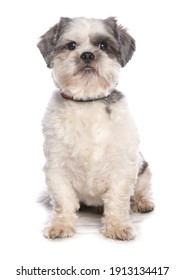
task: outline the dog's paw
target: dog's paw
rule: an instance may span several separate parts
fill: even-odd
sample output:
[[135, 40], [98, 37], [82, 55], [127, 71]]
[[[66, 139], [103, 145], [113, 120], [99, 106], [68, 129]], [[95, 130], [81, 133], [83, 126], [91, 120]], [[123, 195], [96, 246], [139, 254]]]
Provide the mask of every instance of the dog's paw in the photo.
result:
[[153, 202], [148, 198], [147, 197], [144, 197], [140, 198], [132, 199], [131, 203], [131, 207], [132, 211], [142, 213], [148, 213], [154, 210], [155, 207]]
[[104, 230], [103, 234], [108, 238], [120, 240], [130, 240], [134, 239], [136, 235], [133, 227], [131, 224], [126, 226], [121, 225], [117, 226], [109, 226]]
[[75, 232], [75, 228], [70, 226], [69, 228], [68, 226], [64, 227], [63, 225], [53, 225], [46, 227], [44, 230], [44, 236], [49, 239], [63, 238], [67, 237], [71, 237]]

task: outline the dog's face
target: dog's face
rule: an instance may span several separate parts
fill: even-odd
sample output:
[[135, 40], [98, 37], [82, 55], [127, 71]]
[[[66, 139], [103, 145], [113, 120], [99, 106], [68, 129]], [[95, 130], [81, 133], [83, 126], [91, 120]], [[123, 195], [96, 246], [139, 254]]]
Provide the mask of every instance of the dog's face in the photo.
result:
[[130, 59], [135, 49], [135, 40], [120, 26], [118, 26], [115, 19], [111, 17], [104, 20], [80, 18], [61, 18], [59, 23], [54, 26], [42, 36], [38, 46], [49, 68], [53, 68], [53, 76], [55, 81], [62, 90], [68, 92], [77, 98], [92, 97], [97, 97], [101, 95], [108, 95], [110, 90], [116, 85], [120, 68], [124, 66]]

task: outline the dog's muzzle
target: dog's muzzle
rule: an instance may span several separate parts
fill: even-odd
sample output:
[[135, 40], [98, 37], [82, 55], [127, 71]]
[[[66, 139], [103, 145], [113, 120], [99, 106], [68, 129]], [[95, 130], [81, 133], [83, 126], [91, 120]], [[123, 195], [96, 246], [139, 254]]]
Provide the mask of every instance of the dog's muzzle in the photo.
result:
[[85, 63], [89, 63], [93, 61], [95, 57], [95, 55], [91, 52], [85, 52], [83, 53], [82, 53], [80, 57]]

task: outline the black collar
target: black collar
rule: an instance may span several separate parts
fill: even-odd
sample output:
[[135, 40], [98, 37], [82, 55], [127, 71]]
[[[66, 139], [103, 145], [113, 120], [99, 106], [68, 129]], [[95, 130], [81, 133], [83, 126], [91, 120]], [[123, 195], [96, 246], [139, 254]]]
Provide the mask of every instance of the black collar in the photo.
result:
[[98, 97], [100, 98], [85, 99], [86, 100], [82, 99], [74, 99], [73, 96], [70, 96], [64, 93], [65, 92], [60, 92], [60, 95], [65, 99], [77, 102], [91, 102], [101, 100], [106, 98], [109, 96]]

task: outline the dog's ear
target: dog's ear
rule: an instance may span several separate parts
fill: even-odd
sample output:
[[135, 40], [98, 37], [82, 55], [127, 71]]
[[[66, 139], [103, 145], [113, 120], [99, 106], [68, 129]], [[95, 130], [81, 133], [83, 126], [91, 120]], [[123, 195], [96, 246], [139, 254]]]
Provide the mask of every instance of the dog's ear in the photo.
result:
[[118, 26], [118, 30], [120, 43], [120, 47], [121, 61], [121, 66], [124, 67], [131, 58], [136, 48], [135, 41], [129, 34], [122, 26]]
[[46, 62], [47, 66], [47, 67], [52, 68], [52, 62], [54, 51], [55, 45], [56, 47], [57, 42], [64, 30], [70, 20], [69, 18], [64, 18], [62, 17], [59, 22], [59, 23], [50, 28], [45, 34], [41, 36], [39, 43], [37, 45]]
[[110, 17], [105, 20], [108, 25], [112, 28], [114, 37], [118, 40], [119, 46], [119, 60], [122, 67], [124, 67], [128, 62], [131, 58], [134, 52], [136, 47], [135, 45], [135, 41], [129, 34], [125, 28], [123, 28], [123, 26], [117, 24], [116, 18], [112, 17]]

